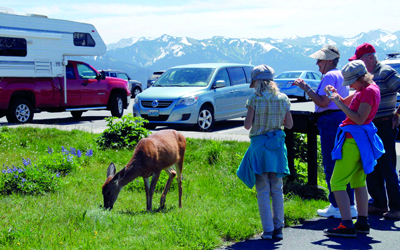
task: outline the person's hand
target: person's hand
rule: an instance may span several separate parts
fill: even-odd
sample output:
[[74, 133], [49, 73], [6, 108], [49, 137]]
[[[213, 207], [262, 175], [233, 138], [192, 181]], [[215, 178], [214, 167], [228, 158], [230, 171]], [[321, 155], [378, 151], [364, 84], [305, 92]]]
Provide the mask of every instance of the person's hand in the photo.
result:
[[294, 85], [296, 85], [302, 89], [302, 90], [306, 91], [310, 89], [310, 88], [304, 80], [300, 78], [299, 78], [294, 81]]
[[329, 98], [333, 92], [336, 92], [336, 89], [331, 85], [327, 85], [326, 87], [325, 85], [324, 91], [328, 96]]
[[397, 112], [393, 115], [392, 120], [392, 129], [394, 129], [394, 128], [399, 126], [400, 124], [399, 118], [400, 118], [397, 114]]
[[328, 86], [325, 86], [324, 91], [328, 96], [328, 98], [334, 101], [336, 100], [340, 100], [340, 95], [339, 95], [334, 87], [330, 85], [326, 85]]

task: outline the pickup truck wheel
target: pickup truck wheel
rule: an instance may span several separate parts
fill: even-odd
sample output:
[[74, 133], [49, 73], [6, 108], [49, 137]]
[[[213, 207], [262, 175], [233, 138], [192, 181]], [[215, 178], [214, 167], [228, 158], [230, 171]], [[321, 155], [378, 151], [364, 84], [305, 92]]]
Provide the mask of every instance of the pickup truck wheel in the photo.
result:
[[140, 88], [134, 88], [134, 90], [132, 92], [132, 97], [134, 98], [139, 94], [142, 92]]
[[123, 102], [122, 98], [120, 94], [115, 94], [111, 96], [110, 105], [111, 114], [116, 117], [121, 118], [123, 114]]
[[6, 117], [9, 123], [28, 123], [32, 122], [34, 113], [33, 110], [33, 105], [27, 100], [22, 98], [18, 98], [13, 101], [7, 113]]
[[81, 118], [81, 117], [83, 113], [83, 111], [71, 111], [71, 116], [72, 114], [73, 118], [77, 119]]
[[213, 112], [211, 108], [207, 106], [203, 106], [205, 107], [202, 107], [198, 115], [198, 117], [196, 127], [200, 132], [211, 132], [215, 122]]

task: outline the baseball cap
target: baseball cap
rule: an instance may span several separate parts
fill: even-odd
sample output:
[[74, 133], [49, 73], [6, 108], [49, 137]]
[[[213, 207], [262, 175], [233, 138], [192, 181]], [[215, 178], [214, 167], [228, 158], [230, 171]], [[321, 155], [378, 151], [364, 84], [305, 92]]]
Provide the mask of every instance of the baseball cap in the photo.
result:
[[359, 77], [367, 73], [367, 70], [365, 65], [363, 61], [361, 60], [353, 60], [344, 66], [341, 71], [344, 78], [344, 80], [342, 84], [344, 86], [348, 86], [354, 83], [357, 79]]
[[310, 55], [309, 57], [319, 60], [332, 60], [338, 58], [340, 58], [340, 54], [338, 49], [333, 45], [324, 45], [321, 49]]
[[357, 60], [361, 58], [364, 54], [375, 53], [376, 53], [374, 46], [368, 43], [363, 43], [356, 48], [355, 55], [354, 55], [348, 59], [350, 61]]
[[273, 80], [274, 78], [274, 74], [275, 72], [273, 68], [264, 64], [262, 65], [260, 65], [253, 68], [251, 72], [251, 79], [252, 81], [257, 80]]

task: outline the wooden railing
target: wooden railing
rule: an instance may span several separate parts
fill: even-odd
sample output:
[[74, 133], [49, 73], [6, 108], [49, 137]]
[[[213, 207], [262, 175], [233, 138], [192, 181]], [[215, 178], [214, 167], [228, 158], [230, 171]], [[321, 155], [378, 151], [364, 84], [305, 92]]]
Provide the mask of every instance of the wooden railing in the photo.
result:
[[293, 119], [293, 128], [289, 130], [285, 128], [286, 138], [286, 143], [288, 154], [288, 162], [291, 173], [289, 180], [294, 180], [296, 172], [294, 166], [294, 132], [303, 133], [307, 134], [307, 152], [308, 174], [308, 184], [317, 185], [317, 135], [319, 135], [319, 131], [315, 125], [311, 123], [309, 117], [312, 112], [308, 111], [291, 111]]

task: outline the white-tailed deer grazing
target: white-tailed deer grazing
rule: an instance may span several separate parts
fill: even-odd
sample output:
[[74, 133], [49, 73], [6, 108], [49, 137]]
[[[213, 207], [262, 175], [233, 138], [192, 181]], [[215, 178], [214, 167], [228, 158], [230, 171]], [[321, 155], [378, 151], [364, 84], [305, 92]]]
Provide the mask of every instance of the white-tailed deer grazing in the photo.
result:
[[[113, 163], [110, 164], [107, 171], [107, 178], [102, 188], [102, 192], [104, 200], [104, 207], [111, 210], [122, 188], [137, 177], [143, 177], [145, 185], [147, 208], [148, 211], [152, 211], [152, 199], [156, 185], [162, 170], [168, 172], [169, 178], [162, 194], [160, 202], [160, 208], [164, 208], [167, 194], [170, 188], [173, 178], [177, 175], [178, 186], [179, 190], [179, 207], [182, 207], [181, 199], [182, 195], [182, 181], [181, 176], [183, 168], [183, 164], [186, 147], [186, 140], [184, 136], [175, 130], [162, 130], [152, 134], [146, 138], [141, 139], [138, 143], [135, 149], [132, 157], [128, 164], [120, 171], [116, 174], [116, 169]], [[149, 178], [152, 176], [151, 184], [149, 184]], [[176, 172], [172, 168], [174, 165]]]

